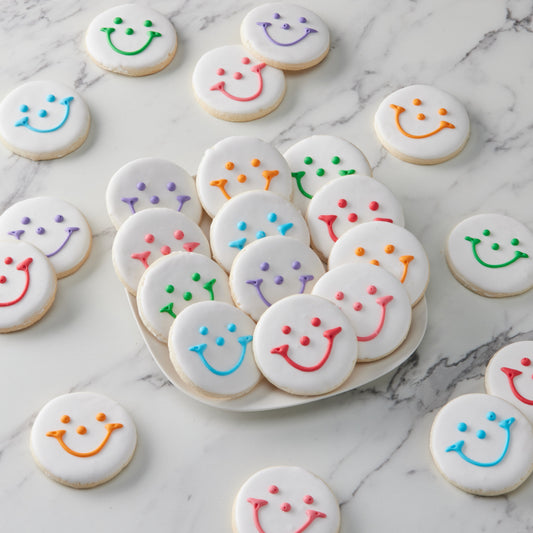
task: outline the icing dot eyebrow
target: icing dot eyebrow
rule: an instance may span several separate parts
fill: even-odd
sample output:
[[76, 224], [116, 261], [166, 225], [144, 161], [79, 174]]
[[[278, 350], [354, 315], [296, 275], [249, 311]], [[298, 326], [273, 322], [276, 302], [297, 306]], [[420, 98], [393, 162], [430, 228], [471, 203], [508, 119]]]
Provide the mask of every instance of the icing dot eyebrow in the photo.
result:
[[490, 234], [490, 230], [486, 229], [484, 230], [483, 230], [482, 234], [485, 236], [489, 236]]
[[335, 299], [338, 300], [343, 300], [344, 298], [344, 293], [342, 291], [338, 291], [335, 295]]
[[514, 238], [510, 241], [511, 245], [516, 246], [519, 244], [519, 239], [515, 238]]
[[191, 279], [194, 281], [199, 281], [201, 277], [199, 273], [197, 272], [196, 272], [192, 274]]
[[385, 253], [389, 254], [393, 253], [395, 249], [394, 245], [390, 244], [389, 244], [384, 247], [384, 249]]
[[305, 495], [303, 499], [303, 502], [307, 504], [312, 504], [314, 502], [314, 498], [310, 495]]
[[246, 222], [242, 221], [239, 221], [237, 224], [237, 228], [241, 231], [242, 231], [246, 230], [247, 226]]
[[235, 165], [234, 164], [233, 162], [229, 161], [225, 163], [225, 168], [228, 170], [233, 170]]
[[337, 204], [339, 208], [345, 208], [347, 206], [347, 202], [346, 199], [339, 199], [338, 203]]
[[70, 417], [67, 415], [62, 415], [60, 419], [61, 422], [65, 424], [70, 422]]
[[199, 333], [204, 336], [208, 334], [208, 328], [205, 326], [201, 326], [199, 329]]
[[175, 289], [173, 285], [169, 284], [165, 289], [166, 292], [170, 294], [174, 292]]
[[184, 232], [181, 230], [176, 230], [173, 235], [176, 240], [182, 240], [184, 237]]
[[150, 243], [154, 242], [155, 238], [153, 234], [146, 234], [144, 238], [144, 239], [146, 243]]
[[241, 60], [242, 64], [248, 64], [250, 63], [250, 59], [247, 57], [243, 57]]
[[444, 108], [440, 108], [438, 111], [439, 114], [441, 115], [445, 115], [447, 114], [447, 110]]
[[355, 250], [355, 255], [359, 256], [363, 256], [365, 253], [365, 249], [362, 247], [357, 247]]
[[281, 329], [282, 333], [286, 335], [290, 333], [291, 331], [291, 330], [290, 326], [284, 325]]
[[312, 164], [313, 160], [312, 157], [308, 156], [307, 155], [304, 159], [304, 164], [308, 165]]
[[230, 332], [235, 332], [236, 330], [236, 325], [233, 323], [231, 323], [227, 325], [227, 330]]
[[147, 27], [151, 27], [153, 24], [151, 20], [148, 19], [144, 21], [144, 26]]
[[55, 101], [56, 99], [55, 95], [51, 94], [49, 94], [46, 98], [47, 101], [50, 102], [50, 103]]
[[13, 259], [9, 256], [4, 259], [4, 263], [7, 265], [11, 264], [13, 261]]
[[276, 13], [273, 14], [273, 18], [276, 19], [276, 20], [280, 18], [280, 14], [276, 12]]
[[377, 292], [377, 288], [373, 285], [369, 285], [367, 289], [367, 293], [371, 295], [375, 294]]
[[258, 167], [260, 164], [260, 160], [256, 158], [253, 158], [251, 161], [251, 165], [254, 167]]
[[486, 416], [487, 420], [494, 421], [496, 419], [496, 415], [493, 411], [489, 411]]
[[374, 201], [373, 201], [368, 205], [369, 209], [374, 211], [378, 209], [379, 207], [379, 206], [378, 202]]
[[31, 221], [32, 220], [28, 217], [26, 216], [22, 218], [21, 221], [22, 224], [25, 225], [29, 224]]
[[95, 417], [97, 421], [102, 421], [106, 420], [106, 416], [105, 413], [101, 412], [95, 416]]
[[271, 222], [275, 222], [277, 219], [277, 214], [273, 212], [272, 212], [267, 215], [267, 219]]
[[58, 223], [62, 222], [64, 221], [64, 217], [61, 215], [59, 214], [55, 216], [54, 221]]
[[140, 191], [144, 191], [146, 188], [146, 184], [143, 182], [139, 182], [136, 187]]
[[336, 165], [340, 163], [340, 158], [338, 156], [335, 156], [331, 159], [331, 163]]
[[460, 422], [457, 426], [458, 431], [463, 432], [465, 432], [467, 430], [467, 426], [466, 423], [462, 422]]
[[301, 268], [301, 263], [298, 261], [294, 261], [291, 266], [293, 268], [291, 269], [297, 270]]
[[116, 17], [113, 22], [116, 24], [121, 24], [123, 21], [123, 19], [119, 17]]
[[525, 357], [526, 358], [522, 358], [521, 363], [524, 366], [530, 366], [531, 362], [531, 360], [529, 358]]
[[261, 262], [260, 269], [263, 271], [267, 271], [270, 267], [269, 263], [267, 262], [263, 262], [262, 264]]
[[299, 20], [300, 23], [306, 23], [307, 21], [308, 20], [304, 17], [300, 17]]
[[318, 327], [321, 323], [321, 321], [319, 317], [313, 317], [311, 321], [311, 325], [315, 327]]
[[413, 99], [412, 103], [414, 104], [412, 105], [418, 106], [422, 104], [420, 103], [422, 103], [420, 99], [416, 98], [414, 99]]
[[167, 185], [167, 190], [171, 192], [175, 191], [176, 189], [176, 184], [173, 182], [169, 182]]
[[277, 494], [279, 492], [279, 488], [275, 485], [271, 485], [268, 490], [270, 494]]

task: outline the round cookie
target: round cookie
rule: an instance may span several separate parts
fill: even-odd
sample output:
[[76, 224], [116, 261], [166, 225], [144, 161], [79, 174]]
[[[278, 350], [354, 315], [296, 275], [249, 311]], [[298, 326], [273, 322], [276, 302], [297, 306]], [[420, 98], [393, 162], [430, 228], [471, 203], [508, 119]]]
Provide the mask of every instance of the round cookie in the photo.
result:
[[106, 191], [106, 202], [108, 214], [117, 229], [131, 215], [144, 209], [156, 207], [167, 207], [182, 213], [186, 215], [198, 224], [202, 215], [202, 208], [198, 199], [194, 180], [186, 171], [174, 163], [165, 159], [151, 157], [147, 157], [132, 161], [123, 166], [112, 176]]
[[23, 329], [38, 321], [49, 309], [55, 298], [57, 283], [57, 278], [54, 270], [49, 260], [35, 247], [25, 242], [12, 240], [6, 240], [2, 238], [0, 242], [0, 334]]
[[502, 398], [515, 406], [524, 413], [531, 423], [533, 423], [533, 341], [523, 341], [510, 344], [502, 348], [494, 354], [487, 366], [485, 374], [485, 386], [487, 393]]
[[201, 393], [211, 397], [226, 398], [234, 398], [246, 394], [259, 382], [261, 375], [256, 366], [253, 355], [252, 342], [255, 324], [248, 316], [234, 306], [227, 303], [214, 301], [197, 302], [184, 309], [177, 317], [170, 330], [168, 343], [171, 362], [182, 379]]
[[479, 214], [465, 219], [453, 229], [448, 238], [446, 250], [446, 257], [449, 268], [457, 280], [469, 289], [484, 296], [493, 297], [504, 297], [522, 293], [533, 287], [533, 233], [522, 223], [510, 217], [499, 214]]
[[233, 197], [240, 193], [252, 190], [268, 190], [290, 200], [292, 193], [292, 187], [289, 168], [286, 161], [276, 148], [269, 143], [257, 138], [241, 136], [233, 136], [221, 140], [205, 152], [199, 165], [196, 178], [196, 183], [199, 199], [207, 213], [212, 217], [216, 215], [222, 206]]
[[48, 160], [62, 157], [72, 152], [82, 145], [88, 135], [91, 121], [88, 107], [77, 92], [62, 83], [51, 81], [34, 81], [23, 84], [12, 91], [0, 102], [0, 139], [9, 150], [21, 156], [34, 160]]
[[370, 263], [382, 266], [400, 280], [407, 292], [413, 307], [423, 297], [429, 280], [429, 262], [425, 251], [419, 240], [411, 233], [403, 227], [383, 221], [373, 221], [364, 223], [349, 230], [341, 236], [332, 248], [329, 258], [329, 268], [333, 269], [343, 264], [350, 263]]
[[329, 31], [322, 19], [314, 12], [298, 5], [278, 2], [263, 4], [251, 10], [242, 21], [240, 32], [243, 45], [258, 59], [276, 68], [287, 70], [299, 70], [311, 67], [324, 59], [329, 51], [330, 40]]
[[533, 428], [527, 419], [518, 409], [501, 398], [484, 394], [467, 394], [458, 397], [446, 404], [438, 413], [433, 422], [430, 437], [430, 449], [434, 462], [441, 473], [450, 483], [467, 492], [480, 495], [491, 496], [507, 493], [513, 490], [526, 480], [533, 470]]
[[358, 344], [354, 330], [347, 316], [333, 304], [324, 298], [307, 294], [296, 294], [285, 298], [275, 303], [263, 313], [257, 324], [253, 340], [254, 354], [257, 364], [266, 379], [279, 388], [289, 393], [301, 395], [316, 395], [328, 393], [342, 384], [351, 375], [358, 356]]
[[386, 97], [379, 106], [375, 115], [374, 125], [378, 138], [386, 149], [393, 155], [407, 162], [418, 164], [437, 164], [452, 158], [463, 149], [469, 137], [470, 129], [469, 117], [463, 105], [455, 97], [440, 89], [427, 85], [412, 85], [398, 90]]
[[168, 208], [154, 208], [141, 211], [128, 218], [119, 229], [113, 242], [112, 253], [113, 264], [118, 277], [130, 293], [135, 295], [140, 278], [149, 265], [159, 258], [175, 251], [196, 252], [210, 257], [210, 248], [207, 239], [199, 226], [183, 214]]
[[147, 329], [161, 342], [167, 343], [169, 330], [176, 316], [186, 307], [198, 301], [215, 300], [233, 304], [229, 288], [227, 275], [219, 265], [206, 256], [193, 252], [174, 252], [159, 259], [146, 269], [139, 282], [137, 293], [137, 304], [140, 317]]
[[305, 214], [309, 201], [320, 188], [329, 181], [342, 176], [364, 175], [371, 176], [372, 170], [364, 154], [353, 144], [342, 138], [329, 135], [315, 135], [303, 139], [292, 146], [285, 152], [284, 156], [289, 165], [293, 179], [293, 202]]
[[210, 229], [210, 241], [212, 245], [214, 258], [229, 272], [233, 260], [240, 250], [252, 242], [267, 236], [281, 235], [295, 238], [309, 245], [310, 240], [308, 227], [302, 215], [291, 202], [272, 192], [256, 190], [242, 193], [224, 204], [212, 221]]
[[32, 427], [30, 441], [32, 454], [37, 464], [47, 476], [60, 483], [75, 488], [90, 488], [106, 482], [118, 474], [131, 460], [135, 451], [137, 438], [135, 425], [128, 413], [117, 402], [102, 395], [88, 392], [76, 392], [57, 397], [46, 404], [38, 414]]
[[334, 244], [340, 236], [353, 227], [362, 223], [372, 221], [387, 221], [404, 227], [404, 218], [402, 206], [390, 190], [375, 179], [365, 176], [347, 176], [337, 178], [327, 183], [317, 192], [309, 203], [306, 215], [313, 246], [321, 256], [327, 259]]
[[158, 12], [146, 6], [131, 4], [125, 4], [110, 8], [95, 17], [90, 24], [86, 33], [86, 45], [88, 53], [97, 65], [104, 69], [121, 74], [132, 76], [142, 76], [151, 74], [162, 70], [172, 61], [177, 49], [177, 38], [175, 29], [168, 19]]
[[88, 257], [91, 249], [92, 241], [91, 229], [82, 213], [71, 204], [61, 199], [52, 197], [35, 197], [18, 202], [9, 207], [0, 217], [0, 238], [11, 236], [17, 240], [26, 241], [40, 249], [50, 260], [59, 278], [65, 277], [77, 271]]
[[258, 471], [243, 484], [235, 499], [233, 509], [233, 533], [283, 532], [298, 533], [305, 531], [315, 533], [338, 533], [340, 526], [340, 514], [339, 505], [330, 488], [319, 478], [303, 468], [292, 466], [275, 466]]
[[393, 352], [404, 340], [408, 334], [411, 322], [411, 306], [408, 295], [401, 283], [385, 269], [369, 264], [346, 264], [329, 271], [317, 281], [311, 293], [326, 298], [337, 305], [347, 316], [356, 332], [359, 345], [359, 361], [370, 362], [383, 358]]
[[229, 45], [213, 49], [205, 53], [198, 61], [193, 72], [192, 83], [196, 98], [202, 107], [209, 113], [217, 118], [233, 122], [247, 121], [259, 118], [268, 114], [278, 107], [285, 95], [285, 77], [283, 71], [270, 66], [251, 57], [245, 48], [239, 45]]
[[310, 293], [315, 283], [324, 273], [324, 266], [316, 254], [305, 244], [298, 240], [288, 237], [272, 236], [261, 239], [249, 244], [235, 258], [232, 265], [229, 282], [234, 301], [237, 306], [257, 321], [264, 311], [275, 302], [287, 296], [295, 294]]

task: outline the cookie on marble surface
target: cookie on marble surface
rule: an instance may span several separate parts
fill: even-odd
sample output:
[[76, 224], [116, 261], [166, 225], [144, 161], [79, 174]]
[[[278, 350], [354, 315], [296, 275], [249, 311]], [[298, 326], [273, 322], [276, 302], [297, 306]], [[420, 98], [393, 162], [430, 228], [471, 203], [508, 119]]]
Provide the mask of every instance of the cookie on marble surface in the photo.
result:
[[48, 160], [62, 157], [72, 152], [82, 145], [88, 136], [91, 121], [88, 107], [78, 93], [64, 84], [54, 81], [34, 81], [23, 84], [12, 91], [0, 102], [0, 139], [12, 153], [34, 160]]
[[275, 68], [253, 58], [244, 47], [237, 45], [229, 45], [209, 50], [198, 61], [193, 72], [192, 83], [195, 95], [200, 105], [208, 112], [216, 118], [234, 122], [249, 121], [267, 115], [279, 106], [285, 94], [285, 77], [282, 70]]
[[172, 61], [177, 49], [177, 38], [176, 31], [171, 22], [160, 13], [146, 6], [130, 4], [125, 4], [110, 8], [96, 16], [89, 25], [86, 34], [86, 47], [89, 54], [95, 63], [103, 69], [130, 76], [142, 76], [152, 74], [163, 69]]
[[324, 59], [329, 51], [330, 40], [329, 29], [320, 17], [312, 11], [299, 5], [278, 2], [263, 4], [251, 10], [242, 21], [240, 31], [242, 43], [256, 58], [274, 67], [285, 70], [302, 70], [315, 65]]
[[306, 531], [317, 533], [338, 533], [341, 521], [339, 505], [335, 496], [328, 486], [314, 474], [300, 467], [292, 466], [275, 466], [258, 471], [243, 484], [235, 498], [233, 509], [233, 533], [283, 532], [294, 533]]
[[409, 163], [422, 164], [438, 164], [454, 157], [464, 148], [470, 133], [470, 121], [465, 108], [459, 100], [447, 92], [432, 86], [419, 84], [405, 87], [393, 92], [382, 101], [375, 115], [374, 125], [377, 136], [385, 148], [393, 155]]
[[492, 297], [503, 297], [519, 294], [529, 290], [533, 285], [533, 234], [525, 225], [513, 218], [502, 214], [479, 214], [468, 218], [459, 223], [451, 232], [447, 240], [446, 257], [448, 265], [455, 278], [467, 288], [483, 296]]
[[123, 407], [113, 400], [102, 395], [88, 392], [77, 392], [60, 396], [47, 403], [39, 412], [32, 426], [30, 441], [32, 454], [37, 464], [47, 476], [60, 483], [75, 488], [90, 488], [106, 482], [117, 475], [131, 461], [136, 447], [137, 437], [135, 424]]
[[436, 466], [443, 476], [451, 483], [462, 490], [470, 493], [487, 496], [493, 496], [507, 493], [515, 489], [527, 479], [533, 470], [533, 427], [525, 416], [515, 407], [504, 400], [495, 396], [484, 394], [467, 394], [454, 399], [442, 407], [434, 419], [430, 436], [430, 450]]

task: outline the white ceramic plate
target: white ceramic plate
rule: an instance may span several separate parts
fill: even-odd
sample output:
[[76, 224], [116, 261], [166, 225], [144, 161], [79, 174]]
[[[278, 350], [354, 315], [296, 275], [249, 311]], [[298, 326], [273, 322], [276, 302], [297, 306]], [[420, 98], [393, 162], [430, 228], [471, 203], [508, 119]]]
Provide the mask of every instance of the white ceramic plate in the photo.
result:
[[205, 404], [227, 410], [248, 412], [272, 410], [304, 404], [340, 394], [366, 384], [382, 376], [396, 368], [410, 357], [419, 345], [425, 333], [428, 318], [426, 301], [424, 297], [413, 309], [411, 328], [405, 340], [400, 347], [390, 355], [380, 360], [370, 363], [358, 363], [349, 379], [340, 387], [329, 393], [316, 396], [301, 396], [291, 395], [276, 388], [264, 379], [247, 395], [235, 399], [227, 400], [211, 399], [199, 394], [181, 379], [170, 361], [168, 347], [152, 336], [144, 326], [139, 317], [135, 298], [126, 291], [127, 297], [141, 334], [156, 363], [168, 380], [184, 393]]

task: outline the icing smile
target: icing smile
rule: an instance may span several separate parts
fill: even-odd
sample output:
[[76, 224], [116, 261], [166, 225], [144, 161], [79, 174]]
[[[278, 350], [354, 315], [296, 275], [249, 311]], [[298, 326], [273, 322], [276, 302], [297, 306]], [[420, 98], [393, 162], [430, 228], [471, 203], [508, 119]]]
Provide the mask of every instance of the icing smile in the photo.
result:
[[[8, 302], [0, 302], [0, 307], [7, 307], [13, 305], [17, 303], [24, 298], [28, 290], [30, 283], [30, 278], [29, 265], [32, 263], [33, 259], [29, 257], [21, 262], [16, 266], [16, 269], [25, 273], [25, 284], [22, 293], [15, 299]], [[1, 278], [5, 281], [5, 277]]]
[[365, 336], [357, 336], [358, 341], [364, 342], [372, 340], [378, 336], [382, 329], [385, 322], [386, 312], [386, 307], [393, 299], [392, 294], [387, 296], [381, 297], [376, 299], [376, 303], [381, 306], [382, 310], [380, 320], [377, 327], [374, 332], [369, 335]]
[[258, 75], [259, 82], [259, 86], [257, 91], [253, 95], [246, 97], [241, 97], [233, 95], [225, 90], [225, 82], [221, 81], [213, 85], [210, 89], [211, 91], [218, 90], [228, 98], [237, 101], [244, 102], [251, 101], [259, 97], [262, 92], [263, 88], [263, 80], [261, 71], [266, 65], [266, 63], [260, 63], [251, 67], [251, 71]]
[[421, 139], [430, 137], [437, 134], [444, 129], [449, 128], [454, 130], [456, 126], [449, 122], [445, 121], [440, 121], [439, 126], [434, 130], [426, 134], [420, 135], [414, 135], [409, 133], [404, 130], [400, 123], [400, 116], [406, 109], [400, 106], [394, 104], [390, 104], [390, 106], [395, 112], [395, 119], [396, 125], [399, 131], [405, 136], [409, 138], [416, 139]]
[[[271, 303], [267, 300], [262, 292], [261, 285], [263, 281], [262, 277], [254, 280], [247, 280], [246, 283], [251, 285], [255, 287], [257, 291], [259, 297], [267, 307], [271, 307]], [[298, 278], [301, 283], [300, 291], [299, 289], [298, 293], [301, 294], [305, 291], [306, 283], [314, 279], [314, 275], [303, 275]]]
[[476, 246], [482, 241], [480, 239], [467, 236], [466, 235], [465, 240], [472, 242], [472, 252], [476, 260], [482, 265], [488, 268], [499, 268], [503, 267], [508, 266], [517, 261], [521, 258], [528, 258], [529, 256], [528, 254], [517, 250], [514, 253], [514, 257], [510, 260], [506, 262], [498, 264], [491, 264], [487, 263], [480, 258], [477, 252]]
[[257, 25], [262, 26], [265, 34], [268, 39], [273, 43], [279, 46], [292, 46], [300, 42], [304, 39], [309, 35], [313, 33], [317, 33], [317, 30], [313, 29], [309, 27], [305, 28], [305, 32], [302, 36], [295, 40], [291, 42], [287, 43], [282, 43], [272, 38], [272, 37], [269, 33], [268, 29], [272, 24], [268, 22], [257, 22]]
[[518, 370], [506, 367], [501, 367], [501, 371], [507, 376], [511, 390], [516, 398], [523, 403], [529, 405], [533, 405], [533, 400], [528, 399], [521, 395], [516, 388], [514, 381], [514, 378], [522, 374], [522, 372]]
[[148, 29], [148, 39], [142, 47], [135, 51], [125, 51], [118, 48], [114, 45], [111, 38], [111, 34], [115, 31], [115, 28], [107, 28], [105, 27], [100, 30], [106, 33], [108, 42], [111, 48], [116, 52], [123, 55], [131, 56], [139, 54], [145, 50], [151, 43], [155, 37], [161, 37], [160, 33]]
[[[30, 125], [28, 116], [25, 116], [17, 121], [15, 124], [16, 127], [21, 126], [26, 127], [28, 130], [39, 133], [48, 133], [53, 132], [59, 129], [64, 125], [67, 120], [69, 116], [70, 110], [70, 104], [74, 97], [70, 96], [62, 99], [59, 103], [66, 107], [64, 116], [60, 123], [56, 126], [52, 128], [46, 129], [42, 129], [36, 128]], [[40, 116], [46, 116], [46, 111], [45, 114]]]

